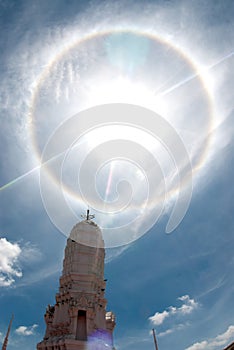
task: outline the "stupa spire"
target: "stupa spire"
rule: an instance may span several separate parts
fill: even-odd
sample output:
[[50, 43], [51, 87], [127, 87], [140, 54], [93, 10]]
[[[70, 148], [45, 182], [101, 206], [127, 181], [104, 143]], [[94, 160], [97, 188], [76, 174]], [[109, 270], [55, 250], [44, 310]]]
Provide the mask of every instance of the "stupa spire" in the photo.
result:
[[107, 301], [105, 297], [106, 280], [104, 280], [104, 262], [105, 254], [104, 243], [101, 230], [92, 219], [94, 216], [90, 214], [88, 209], [83, 221], [74, 226], [67, 241], [63, 263], [63, 270], [60, 279], [60, 284], [59, 291], [56, 295], [56, 302], [54, 306], [48, 305], [44, 318], [46, 323], [46, 331], [43, 341], [37, 344], [37, 350], [81, 350], [114, 349], [112, 333], [115, 326], [115, 315], [111, 312], [106, 312]]
[[80, 216], [88, 221], [93, 219], [94, 217], [95, 219], [95, 215], [91, 214], [90, 215], [90, 211], [91, 210], [87, 209], [86, 215], [82, 215]]
[[12, 324], [14, 316], [15, 315], [12, 315], [8, 328], [4, 341], [2, 346], [2, 350], [7, 350], [7, 348], [8, 340]]

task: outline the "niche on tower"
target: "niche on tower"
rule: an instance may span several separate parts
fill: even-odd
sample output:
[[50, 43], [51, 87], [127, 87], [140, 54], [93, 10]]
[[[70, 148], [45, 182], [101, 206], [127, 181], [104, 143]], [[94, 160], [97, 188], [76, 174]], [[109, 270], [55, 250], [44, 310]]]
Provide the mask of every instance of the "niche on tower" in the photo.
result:
[[78, 311], [77, 320], [76, 338], [78, 340], [84, 341], [87, 341], [87, 326], [86, 311], [84, 310], [80, 310]]

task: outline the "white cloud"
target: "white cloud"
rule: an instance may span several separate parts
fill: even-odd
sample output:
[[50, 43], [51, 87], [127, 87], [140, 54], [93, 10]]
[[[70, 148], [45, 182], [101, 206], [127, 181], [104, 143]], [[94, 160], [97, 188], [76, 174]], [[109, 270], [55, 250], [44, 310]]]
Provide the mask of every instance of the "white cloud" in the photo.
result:
[[193, 344], [191, 347], [184, 349], [187, 350], [198, 350], [207, 349], [207, 345], [208, 345], [207, 341], [201, 341], [203, 342]]
[[9, 242], [6, 238], [0, 238], [0, 287], [7, 287], [12, 285], [15, 281], [15, 277], [20, 278], [23, 276], [22, 269], [22, 265], [29, 264], [37, 262], [41, 259], [42, 255], [40, 251], [39, 251], [37, 247], [28, 242], [20, 246], [19, 243], [13, 243]]
[[37, 262], [41, 260], [42, 258], [42, 254], [41, 252], [36, 246], [29, 242], [27, 242], [23, 245], [22, 250], [22, 252], [20, 256], [20, 262], [25, 263], [26, 263], [30, 261], [30, 263], [35, 262]]
[[172, 333], [174, 332], [174, 329], [166, 329], [168, 330], [159, 333], [158, 336], [158, 337], [162, 337]]
[[191, 298], [187, 295], [185, 295], [183, 296], [178, 298], [178, 300], [183, 301], [184, 303], [181, 307], [176, 310], [177, 313], [186, 314], [190, 314], [193, 310], [197, 308], [198, 304], [194, 299], [189, 299]]
[[22, 277], [22, 272], [18, 265], [18, 261], [21, 253], [22, 251], [20, 247], [17, 243], [13, 243], [9, 242], [6, 238], [0, 238], [0, 287], [5, 287], [9, 286], [15, 281], [13, 277], [18, 277], [18, 278]]
[[105, 263], [108, 263], [120, 256], [120, 255], [128, 249], [129, 249], [130, 245], [126, 245], [121, 247], [115, 248], [106, 249], [105, 259]]
[[171, 314], [167, 311], [165, 309], [162, 313], [156, 312], [154, 316], [149, 317], [149, 320], [155, 325], [159, 325], [163, 323], [165, 319], [166, 318]]
[[215, 337], [208, 340], [203, 340], [205, 341], [195, 343], [191, 346], [185, 349], [186, 350], [219, 350], [221, 346], [224, 346], [228, 344], [233, 339], [234, 335], [234, 325], [232, 325], [228, 327], [228, 328], [225, 332]]
[[158, 333], [158, 337], [162, 337], [170, 334], [176, 331], [182, 330], [183, 329], [189, 325], [189, 323], [187, 322], [183, 324], [179, 324], [162, 332]]
[[227, 330], [227, 331], [222, 334], [219, 335], [213, 340], [212, 345], [216, 345], [220, 346], [221, 345], [225, 345], [227, 341], [233, 338], [234, 336], [234, 325], [231, 325]]
[[39, 326], [36, 324], [35, 324], [31, 326], [26, 327], [28, 326], [19, 326], [15, 331], [18, 335], [27, 336], [33, 335], [35, 333], [35, 329]]
[[184, 315], [192, 313], [198, 306], [198, 302], [197, 302], [193, 299], [192, 299], [187, 295], [185, 295], [180, 297], [177, 299], [183, 302], [182, 306], [177, 308], [178, 307], [171, 306], [162, 312], [156, 312], [154, 316], [149, 317], [149, 320], [156, 326], [161, 325], [164, 321], [164, 320], [170, 316], [175, 315]]

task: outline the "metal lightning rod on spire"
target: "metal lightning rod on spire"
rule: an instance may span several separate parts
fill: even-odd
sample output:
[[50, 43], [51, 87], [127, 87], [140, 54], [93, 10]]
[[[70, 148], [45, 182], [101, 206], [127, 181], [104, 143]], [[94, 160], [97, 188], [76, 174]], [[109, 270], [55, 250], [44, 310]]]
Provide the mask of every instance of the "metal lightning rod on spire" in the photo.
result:
[[80, 216], [88, 221], [96, 217], [94, 216], [96, 215], [90, 214], [90, 212], [88, 208], [87, 211], [86, 215], [82, 215]]

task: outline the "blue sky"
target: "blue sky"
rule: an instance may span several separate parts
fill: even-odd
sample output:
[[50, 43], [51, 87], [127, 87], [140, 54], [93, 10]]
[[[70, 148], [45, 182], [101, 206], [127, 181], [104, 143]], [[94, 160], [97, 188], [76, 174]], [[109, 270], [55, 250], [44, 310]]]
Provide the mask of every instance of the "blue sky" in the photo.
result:
[[[0, 76], [1, 154], [0, 316], [0, 340], [4, 339], [10, 317], [14, 312], [14, 320], [9, 342], [9, 350], [32, 350], [43, 337], [45, 328], [43, 317], [46, 306], [55, 302], [66, 239], [73, 225], [77, 222], [89, 203], [96, 216], [96, 222], [104, 228], [104, 238], [107, 243], [105, 273], [108, 280], [106, 294], [108, 306], [116, 315], [117, 323], [114, 335], [115, 345], [117, 350], [144, 349], [149, 350], [154, 348], [151, 329], [156, 328], [159, 349], [192, 350], [220, 350], [234, 339], [234, 320], [232, 311], [234, 302], [233, 252], [233, 140], [233, 29], [233, 1], [227, 1], [118, 1], [15, 1], [0, 0], [1, 56]], [[110, 121], [119, 125], [101, 126], [104, 116], [97, 113], [96, 106], [113, 103], [131, 104], [155, 112], [156, 131], [149, 129], [147, 110], [138, 125], [121, 125], [120, 118], [112, 119], [115, 111], [110, 104]], [[85, 132], [78, 141], [72, 137], [80, 132], [81, 113], [91, 107], [94, 128]], [[160, 115], [172, 132], [161, 141], [157, 130], [156, 115]], [[174, 207], [182, 220], [169, 235], [165, 232]], [[131, 159], [118, 158], [121, 147], [113, 147], [112, 141], [125, 139], [126, 153]], [[101, 208], [93, 192], [88, 198], [87, 189], [91, 185], [92, 173], [98, 189], [102, 204]], [[181, 139], [190, 160], [192, 172], [184, 165], [186, 160], [177, 149]], [[75, 114], [78, 128], [74, 133], [67, 126]], [[126, 204], [115, 215], [111, 214], [112, 207], [121, 201]], [[79, 172], [87, 168], [87, 183], [78, 181]], [[118, 244], [114, 244], [116, 227], [120, 227]], [[102, 142], [109, 150], [100, 153]], [[139, 152], [131, 153], [133, 142]], [[103, 162], [111, 153], [110, 163]], [[183, 201], [176, 202], [181, 192]], [[191, 193], [191, 201], [183, 206]], [[93, 162], [98, 167], [93, 173]], [[131, 185], [132, 193], [126, 183]], [[121, 180], [122, 186], [116, 187]]]

